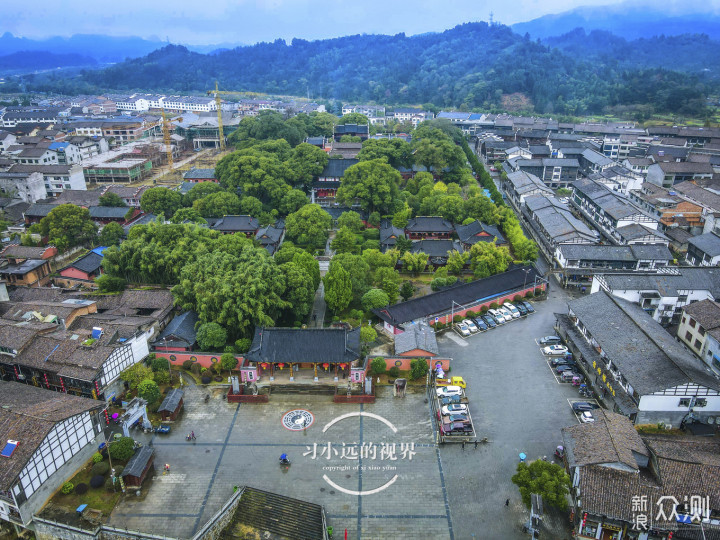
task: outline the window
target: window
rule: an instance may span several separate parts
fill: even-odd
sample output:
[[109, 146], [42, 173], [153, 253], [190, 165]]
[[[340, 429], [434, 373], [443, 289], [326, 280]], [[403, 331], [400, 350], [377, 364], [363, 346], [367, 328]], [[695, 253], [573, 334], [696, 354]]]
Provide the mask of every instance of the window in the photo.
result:
[[689, 331], [687, 331], [685, 336], [685, 340], [691, 342], [692, 340], [692, 333]]
[[700, 349], [702, 345], [701, 341], [698, 339], [696, 339], [695, 342], [694, 346], [696, 349]]
[[678, 300], [680, 302], [687, 302], [688, 296], [689, 295], [679, 295]]
[[696, 326], [696, 322], [695, 320], [691, 318], [689, 323], [690, 327], [695, 328]]
[[699, 326], [699, 332], [700, 336], [704, 336], [706, 332], [702, 326]]
[[689, 407], [690, 405], [690, 398], [683, 398], [679, 400], [678, 408], [679, 407]]

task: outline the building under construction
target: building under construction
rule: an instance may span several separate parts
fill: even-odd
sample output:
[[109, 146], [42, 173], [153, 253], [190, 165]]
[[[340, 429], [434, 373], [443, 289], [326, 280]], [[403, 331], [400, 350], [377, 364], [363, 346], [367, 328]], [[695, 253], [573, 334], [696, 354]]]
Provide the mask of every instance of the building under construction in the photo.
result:
[[167, 156], [164, 144], [144, 142], [125, 146], [116, 150], [96, 156], [85, 162], [83, 168], [85, 182], [98, 184], [105, 183], [124, 183], [139, 182], [150, 176], [154, 168], [160, 167], [167, 162]]
[[[182, 121], [175, 125], [174, 129], [174, 133], [181, 136], [186, 140], [192, 143], [194, 150], [209, 148], [220, 148], [220, 140], [217, 115], [213, 114], [205, 114], [201, 115], [191, 114], [185, 114]], [[232, 112], [222, 112], [223, 134], [226, 141], [229, 134], [236, 130], [242, 118], [238, 116], [234, 116]]]

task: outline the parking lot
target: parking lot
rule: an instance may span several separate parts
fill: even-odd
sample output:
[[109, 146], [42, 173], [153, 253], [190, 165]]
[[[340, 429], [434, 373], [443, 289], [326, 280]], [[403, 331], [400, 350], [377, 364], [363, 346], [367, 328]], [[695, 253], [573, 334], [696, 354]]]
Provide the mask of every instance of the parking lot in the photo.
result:
[[[463, 333], [460, 327], [460, 323], [453, 324], [452, 328], [456, 335], [462, 339], [467, 339], [501, 328], [506, 325], [515, 322], [517, 322], [527, 317], [534, 315], [534, 312], [527, 312], [504, 322], [500, 322], [488, 312], [482, 315], [470, 316], [466, 317], [462, 322], [463, 323], [468, 320], [474, 325], [475, 331], [472, 330], [473, 327], [467, 328], [467, 333]], [[488, 324], [485, 320], [488, 316], [495, 322], [495, 326]], [[480, 319], [486, 327], [484, 328], [477, 323], [476, 319]], [[508, 305], [507, 303], [503, 305]]]
[[[533, 303], [536, 313], [483, 333], [481, 337], [460, 340], [455, 333], [447, 332], [439, 339], [440, 355], [453, 357], [451, 375], [464, 377], [467, 384], [466, 393], [478, 438], [489, 437], [490, 443], [474, 449], [474, 445], [444, 445], [439, 448], [449, 500], [455, 538], [483, 538], [526, 539], [522, 527], [529, 517], [529, 511], [522, 505], [517, 488], [511, 481], [522, 451], [531, 460], [546, 456], [551, 460], [556, 447], [562, 443], [560, 429], [578, 422], [567, 400], [579, 399], [577, 389], [570, 384], [559, 384], [548, 372], [548, 366], [534, 339], [553, 334], [554, 313], [567, 311], [568, 292], [553, 286], [547, 300]], [[566, 516], [547, 516], [543, 537], [570, 538]], [[505, 507], [506, 498], [511, 504]]]

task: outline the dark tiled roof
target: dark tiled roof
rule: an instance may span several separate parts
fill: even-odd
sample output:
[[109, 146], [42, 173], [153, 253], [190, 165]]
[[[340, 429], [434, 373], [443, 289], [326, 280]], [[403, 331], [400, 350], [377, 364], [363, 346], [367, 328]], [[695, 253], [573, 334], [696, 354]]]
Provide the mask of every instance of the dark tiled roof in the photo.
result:
[[394, 246], [400, 237], [405, 238], [404, 230], [394, 226], [393, 225], [391, 220], [383, 220], [380, 227], [379, 232], [380, 243], [384, 246]]
[[504, 238], [496, 226], [485, 224], [477, 220], [467, 225], [454, 225], [461, 242], [465, 244], [473, 244], [482, 241], [489, 242], [496, 238], [496, 244], [505, 244], [506, 242]]
[[673, 258], [667, 247], [663, 245], [631, 245], [627, 246], [567, 244], [559, 247], [564, 258], [570, 260], [589, 260], [612, 261], [623, 261], [630, 262], [640, 260], [652, 260], [671, 261]]
[[678, 296], [685, 293], [680, 291], [699, 291], [706, 290], [715, 298], [720, 298], [720, 268], [712, 267], [678, 267], [678, 274], [644, 274], [640, 273], [624, 274], [607, 274], [602, 277], [605, 282], [612, 290], [656, 291], [662, 296]]
[[454, 226], [447, 220], [438, 216], [419, 216], [409, 220], [406, 227], [406, 231], [416, 233], [421, 233], [425, 232], [432, 233], [450, 233], [454, 232]]
[[258, 327], [250, 349], [245, 357], [253, 362], [284, 363], [289, 364], [290, 362], [349, 363], [360, 357], [359, 328], [349, 331], [343, 328], [303, 329], [285, 328], [262, 328]]
[[44, 217], [48, 215], [57, 205], [53, 204], [34, 203], [24, 212], [25, 216], [34, 217]]
[[165, 328], [155, 341], [156, 345], [162, 343], [164, 339], [172, 339], [172, 337], [176, 337], [186, 342], [190, 345], [194, 345], [196, 341], [196, 333], [195, 326], [198, 321], [197, 313], [193, 311], [188, 311], [176, 316]]
[[634, 223], [618, 228], [617, 232], [628, 242], [638, 238], [642, 238], [646, 236], [651, 236], [661, 240], [669, 240], [665, 235], [658, 231], [637, 223]]
[[73, 262], [64, 268], [75, 268], [85, 273], [90, 274], [97, 272], [101, 268], [102, 264], [103, 256], [97, 254], [93, 252], [90, 252]]
[[[382, 308], [373, 310], [375, 314], [383, 320], [395, 325], [405, 323], [448, 311], [450, 311], [453, 301], [462, 305], [485, 299], [490, 299], [522, 288], [523, 284], [527, 285], [532, 284], [535, 277], [542, 277], [533, 266], [515, 268], [506, 272], [441, 291]], [[527, 269], [531, 270], [526, 274]]]
[[720, 326], [720, 304], [707, 299], [700, 301], [691, 303], [683, 308], [683, 311], [694, 319], [706, 330], [710, 330], [719, 326]]
[[395, 354], [402, 354], [413, 350], [418, 349], [437, 355], [439, 351], [434, 330], [427, 324], [416, 324], [408, 325], [405, 331], [394, 336], [394, 340]]
[[640, 396], [649, 394], [684, 384], [693, 383], [720, 391], [720, 382], [706, 371], [702, 362], [687, 351], [647, 313], [639, 306], [601, 291], [569, 302], [569, 308], [590, 333], [605, 353], [608, 359], [618, 367], [623, 376]]
[[[346, 170], [360, 161], [356, 159], [330, 159], [322, 172], [319, 176], [324, 177], [338, 178], [343, 176]], [[322, 186], [322, 183], [318, 185]]]
[[124, 218], [128, 211], [128, 207], [111, 207], [97, 206], [93, 206], [88, 209], [89, 211], [90, 218], [95, 219], [124, 219]]
[[430, 257], [437, 257], [444, 258], [449, 256], [449, 252], [456, 250], [462, 253], [463, 251], [462, 245], [456, 241], [448, 239], [424, 239], [422, 240], [414, 241], [410, 251], [413, 253], [418, 253], [422, 252], [426, 254]]
[[101, 191], [97, 190], [90, 191], [82, 190], [64, 190], [53, 202], [56, 204], [73, 204], [86, 207], [97, 206], [99, 205], [99, 199], [101, 195]]
[[0, 346], [15, 350], [20, 351], [29, 343], [33, 340], [38, 333], [38, 329], [32, 326], [26, 325], [17, 325], [10, 321], [0, 320]]
[[11, 244], [4, 249], [1, 254], [3, 257], [10, 258], [35, 259], [41, 259], [49, 247], [41, 247], [23, 246], [15, 244]]
[[278, 227], [274, 225], [269, 225], [269, 226], [260, 228], [257, 232], [255, 237], [261, 245], [274, 244], [280, 241], [284, 232], [284, 227]]
[[48, 390], [20, 383], [0, 381], [0, 440], [4, 446], [6, 440], [16, 440], [20, 443], [10, 458], [0, 457], [0, 490], [9, 490], [22, 470], [49, 433], [57, 423], [74, 416], [103, 407], [102, 402]]
[[706, 233], [689, 239], [687, 244], [692, 245], [704, 253], [711, 257], [714, 257], [720, 255], [720, 237], [719, 237], [712, 233]]
[[122, 477], [131, 476], [136, 477], [140, 477], [148, 463], [153, 458], [154, 452], [154, 448], [148, 446], [144, 446], [138, 449], [128, 462], [121, 474]]
[[233, 215], [231, 216], [225, 216], [213, 226], [214, 229], [225, 232], [251, 232], [255, 233], [259, 229], [259, 224], [257, 219], [247, 215]]
[[158, 412], [162, 412], [164, 411], [171, 412], [175, 412], [178, 406], [184, 395], [184, 391], [178, 388], [170, 390], [162, 402], [160, 407], [158, 408]]
[[19, 264], [10, 264], [4, 267], [0, 268], [0, 275], [6, 274], [11, 275], [24, 275], [44, 265], [50, 263], [46, 260], [29, 259]]
[[621, 463], [629, 468], [637, 470], [639, 465], [632, 452], [648, 457], [649, 453], [638, 433], [628, 417], [598, 408], [594, 414], [595, 422], [577, 425], [562, 429], [564, 445], [568, 456], [568, 462], [571, 467], [599, 464]]
[[204, 168], [202, 169], [192, 169], [183, 174], [184, 179], [215, 179], [215, 169], [208, 169]]

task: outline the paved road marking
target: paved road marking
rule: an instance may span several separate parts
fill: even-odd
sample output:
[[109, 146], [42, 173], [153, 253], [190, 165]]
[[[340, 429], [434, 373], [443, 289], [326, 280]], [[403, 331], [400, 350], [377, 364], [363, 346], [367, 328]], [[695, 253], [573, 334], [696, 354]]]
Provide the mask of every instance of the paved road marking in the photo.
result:
[[[363, 496], [378, 493], [391, 486], [399, 477], [396, 473], [393, 478], [386, 483], [379, 487], [372, 490], [361, 491], [351, 490], [345, 488], [335, 483], [328, 478], [327, 475], [323, 475], [323, 479], [332, 487], [344, 493], [351, 495]], [[359, 521], [362, 517], [362, 514], [358, 518]]]

